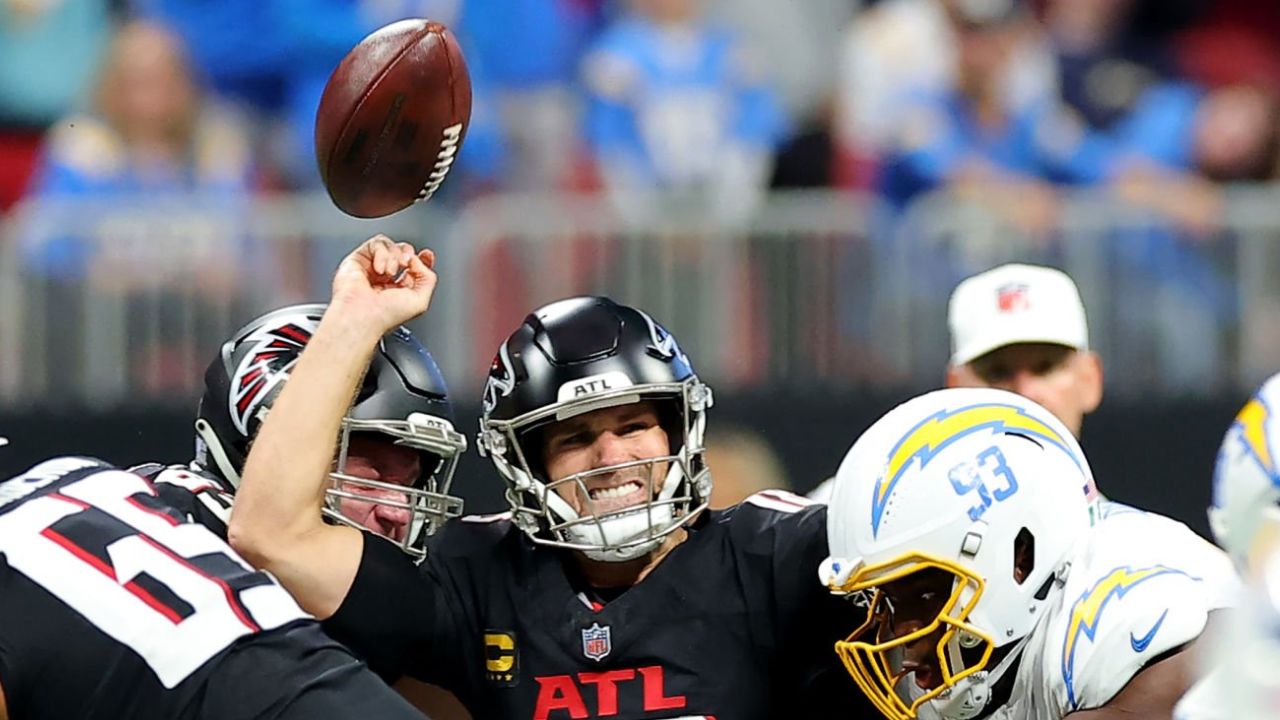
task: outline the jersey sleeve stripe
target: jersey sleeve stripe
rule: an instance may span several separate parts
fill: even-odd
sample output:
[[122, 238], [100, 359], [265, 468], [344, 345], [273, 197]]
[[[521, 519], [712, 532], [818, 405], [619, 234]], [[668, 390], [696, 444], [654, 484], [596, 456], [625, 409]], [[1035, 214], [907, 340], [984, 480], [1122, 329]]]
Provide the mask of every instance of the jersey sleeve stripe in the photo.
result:
[[792, 513], [819, 504], [812, 501], [785, 491], [775, 490], [765, 490], [749, 496], [745, 501], [756, 506], [782, 512]]

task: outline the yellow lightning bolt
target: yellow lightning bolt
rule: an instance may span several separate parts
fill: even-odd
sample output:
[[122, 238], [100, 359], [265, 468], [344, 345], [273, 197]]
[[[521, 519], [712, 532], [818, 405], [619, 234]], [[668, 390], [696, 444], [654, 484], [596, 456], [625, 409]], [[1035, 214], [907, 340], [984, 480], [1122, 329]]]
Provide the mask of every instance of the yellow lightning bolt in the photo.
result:
[[877, 528], [889, 495], [902, 473], [915, 458], [920, 458], [922, 466], [949, 443], [968, 434], [984, 428], [998, 428], [1008, 432], [1019, 432], [1053, 443], [1074, 458], [1067, 442], [1059, 432], [1049, 425], [1027, 414], [1018, 406], [999, 404], [979, 404], [933, 415], [917, 425], [902, 438], [891, 452], [886, 469], [876, 483], [872, 512], [873, 529]]
[[1266, 432], [1266, 427], [1269, 416], [1268, 408], [1255, 397], [1249, 401], [1238, 414], [1236, 421], [1241, 427], [1243, 437], [1247, 446], [1255, 456], [1269, 475], [1275, 476], [1276, 470], [1267, 439]]
[[1186, 574], [1181, 571], [1159, 565], [1132, 571], [1129, 567], [1120, 567], [1113, 570], [1077, 600], [1072, 607], [1063, 650], [1062, 671], [1073, 706], [1075, 705], [1073, 681], [1075, 650], [1082, 634], [1093, 640], [1101, 614], [1112, 597], [1122, 597], [1134, 586], [1155, 576], [1171, 573]]

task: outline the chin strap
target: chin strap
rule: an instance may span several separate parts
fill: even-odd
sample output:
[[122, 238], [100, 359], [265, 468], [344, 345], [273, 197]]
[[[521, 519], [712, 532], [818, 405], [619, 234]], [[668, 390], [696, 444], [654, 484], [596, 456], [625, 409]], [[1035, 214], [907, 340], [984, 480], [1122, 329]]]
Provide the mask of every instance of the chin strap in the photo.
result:
[[240, 477], [231, 461], [208, 422], [201, 418], [195, 422], [195, 429], [197, 433], [196, 461], [203, 466], [208, 467], [209, 463], [205, 456], [210, 456], [222, 476], [230, 483], [233, 488], [238, 489]]
[[[945, 691], [929, 703], [943, 720], [971, 720], [983, 711], [991, 699], [991, 690], [1009, 670], [1016, 665], [1030, 636], [1030, 632], [1016, 643], [1007, 655], [991, 671], [979, 671], [962, 679], [954, 686]], [[962, 666], [958, 639], [948, 643], [949, 661], [956, 667]]]

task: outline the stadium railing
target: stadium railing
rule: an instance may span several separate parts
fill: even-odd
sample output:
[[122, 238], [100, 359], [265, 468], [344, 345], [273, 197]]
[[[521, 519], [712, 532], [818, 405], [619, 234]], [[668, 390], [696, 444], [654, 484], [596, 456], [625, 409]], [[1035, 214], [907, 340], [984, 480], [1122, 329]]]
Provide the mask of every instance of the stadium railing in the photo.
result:
[[1077, 279], [1088, 309], [1092, 341], [1105, 358], [1109, 394], [1191, 396], [1250, 386], [1280, 367], [1280, 187], [1228, 189], [1219, 221], [1193, 231], [1101, 192], [1064, 193], [1051, 215], [1032, 222], [968, 199], [938, 192], [897, 211], [874, 197], [834, 191], [771, 195], [748, 219], [730, 224], [707, 217], [688, 198], [659, 198], [660, 213], [641, 219], [617, 211], [604, 196], [492, 195], [456, 207], [434, 202], [379, 221], [357, 221], [336, 211], [323, 196], [165, 203], [28, 201], [0, 223], [0, 400], [7, 408], [57, 405], [191, 404], [219, 341], [254, 314], [283, 303], [324, 300], [332, 267], [353, 245], [376, 231], [438, 249], [441, 283], [431, 311], [416, 325], [457, 393], [475, 394], [500, 340], [536, 305], [574, 294], [605, 294], [640, 305], [671, 329], [706, 380], [726, 389], [937, 386], [949, 355], [945, 305], [952, 286], [966, 275], [1006, 261], [1043, 262], [1063, 267]]

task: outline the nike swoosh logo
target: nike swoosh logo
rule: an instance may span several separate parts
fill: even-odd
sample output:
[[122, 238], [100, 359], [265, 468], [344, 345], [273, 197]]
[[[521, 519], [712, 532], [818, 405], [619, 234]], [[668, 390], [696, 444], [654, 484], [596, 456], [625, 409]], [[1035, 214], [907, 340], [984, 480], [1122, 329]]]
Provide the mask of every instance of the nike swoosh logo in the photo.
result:
[[1132, 649], [1137, 653], [1143, 653], [1148, 647], [1160, 628], [1168, 612], [1167, 608], [1147, 633], [1140, 637], [1136, 637], [1130, 632], [1130, 641]]

